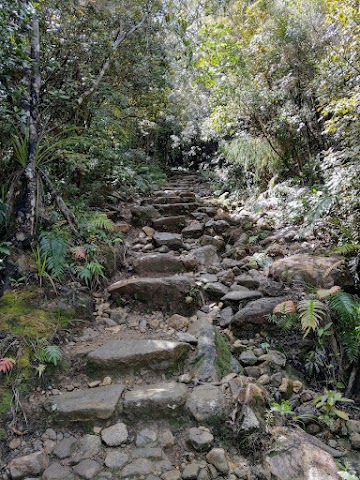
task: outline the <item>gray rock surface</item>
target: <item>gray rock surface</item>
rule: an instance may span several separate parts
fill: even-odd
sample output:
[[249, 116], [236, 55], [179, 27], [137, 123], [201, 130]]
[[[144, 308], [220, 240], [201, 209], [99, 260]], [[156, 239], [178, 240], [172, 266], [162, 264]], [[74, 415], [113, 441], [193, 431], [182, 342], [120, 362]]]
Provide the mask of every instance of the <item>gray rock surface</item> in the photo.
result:
[[45, 401], [44, 406], [47, 411], [54, 413], [59, 420], [80, 421], [85, 421], [95, 419], [106, 419], [111, 417], [114, 413], [119, 402], [124, 389], [123, 385], [119, 384], [112, 385], [84, 390], [77, 390], [65, 393], [63, 395], [51, 397]]
[[26, 477], [35, 476], [40, 476], [44, 471], [47, 467], [49, 462], [48, 457], [44, 451], [40, 451], [24, 456], [18, 457], [12, 460], [8, 466], [8, 470], [12, 479], [15, 480], [20, 480]]
[[172, 382], [163, 382], [142, 387], [135, 387], [132, 391], [126, 392], [124, 400], [124, 410], [125, 414], [132, 418], [160, 418], [178, 415], [181, 411], [186, 402], [188, 395], [188, 388], [183, 384]]
[[133, 277], [129, 279], [117, 282], [109, 286], [108, 291], [112, 294], [124, 298], [136, 299], [137, 302], [142, 302], [147, 309], [156, 309], [165, 310], [174, 313], [182, 313], [189, 310], [189, 304], [186, 304], [185, 299], [186, 295], [190, 290], [195, 288], [195, 282], [192, 277], [183, 275], [171, 276], [158, 278], [144, 277], [139, 278]]
[[226, 404], [224, 396], [220, 388], [209, 384], [205, 384], [194, 388], [187, 401], [186, 406], [195, 419], [199, 421], [207, 421], [214, 417], [224, 418], [226, 414]]
[[143, 367], [148, 367], [155, 370], [165, 370], [185, 358], [190, 349], [189, 344], [185, 343], [161, 340], [122, 340], [110, 342], [100, 347], [88, 355], [88, 360], [90, 364], [100, 370], [117, 371], [126, 371]]
[[73, 472], [71, 468], [67, 466], [62, 465], [59, 463], [53, 463], [44, 471], [42, 476], [42, 480], [74, 480], [75, 477]]
[[127, 442], [128, 438], [128, 431], [127, 426], [123, 423], [118, 423], [106, 428], [101, 431], [101, 437], [104, 443], [108, 446], [112, 447], [116, 447], [121, 445]]

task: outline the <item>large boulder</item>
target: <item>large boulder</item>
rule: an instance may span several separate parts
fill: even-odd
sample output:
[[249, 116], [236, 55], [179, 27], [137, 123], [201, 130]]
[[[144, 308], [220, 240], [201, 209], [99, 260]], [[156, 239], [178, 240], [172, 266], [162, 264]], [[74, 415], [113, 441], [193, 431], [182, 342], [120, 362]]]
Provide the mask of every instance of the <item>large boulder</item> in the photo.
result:
[[335, 285], [348, 286], [353, 284], [353, 280], [349, 272], [345, 270], [345, 262], [341, 257], [335, 256], [314, 256], [307, 254], [297, 254], [277, 260], [267, 267], [267, 274], [276, 280], [281, 281], [287, 284], [308, 284], [316, 287], [329, 288]]
[[283, 428], [276, 431], [273, 437], [273, 444], [267, 455], [265, 462], [265, 467], [270, 472], [272, 480], [335, 480], [340, 479], [338, 472], [339, 468], [337, 467], [333, 458], [330, 454], [309, 441], [307, 441], [295, 431]]
[[151, 223], [153, 219], [160, 217], [159, 213], [154, 207], [150, 205], [145, 205], [147, 206], [138, 206], [131, 209], [132, 218], [132, 222], [136, 225], [143, 226], [145, 226]]
[[249, 333], [258, 332], [262, 327], [268, 328], [270, 325], [267, 317], [272, 314], [274, 307], [288, 299], [287, 297], [272, 297], [270, 298], [261, 298], [250, 302], [243, 308], [242, 308], [236, 313], [232, 322], [232, 327], [235, 333]]
[[131, 299], [141, 302], [146, 309], [163, 310], [173, 313], [182, 313], [187, 314], [196, 307], [196, 302], [187, 303], [188, 294], [196, 288], [195, 280], [192, 277], [183, 275], [155, 278], [144, 277], [140, 278], [134, 277], [114, 283], [108, 287], [108, 291], [114, 296]]

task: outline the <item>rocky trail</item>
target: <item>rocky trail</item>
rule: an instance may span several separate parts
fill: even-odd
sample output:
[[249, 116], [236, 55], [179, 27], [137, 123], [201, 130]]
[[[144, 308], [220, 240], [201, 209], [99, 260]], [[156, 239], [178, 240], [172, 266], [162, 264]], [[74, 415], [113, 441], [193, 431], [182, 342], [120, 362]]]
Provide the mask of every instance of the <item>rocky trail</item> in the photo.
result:
[[[306, 382], [300, 371], [299, 354], [309, 340], [299, 335], [285, 338], [267, 318], [275, 312], [295, 310], [295, 304], [301, 297], [301, 290], [294, 281], [306, 272], [307, 281], [324, 279], [324, 288], [337, 284], [344, 273], [335, 269], [325, 278], [323, 274], [335, 261], [330, 257], [311, 257], [311, 247], [305, 244], [293, 251], [291, 244], [286, 252], [295, 254], [284, 258], [286, 239], [264, 228], [268, 236], [251, 245], [248, 241], [253, 222], [248, 213], [226, 213], [212, 196], [208, 185], [196, 174], [174, 174], [163, 189], [138, 201], [124, 217], [121, 227], [127, 231], [124, 267], [104, 292], [94, 294], [94, 321], [62, 347], [65, 367], [47, 389], [32, 392], [27, 407], [42, 426], [31, 435], [20, 438], [8, 449], [2, 472], [3, 480], [72, 480], [79, 479], [114, 480], [127, 479], [166, 480], [188, 479], [305, 480], [328, 480], [340, 478], [335, 460], [345, 456], [357, 466], [357, 451], [360, 447], [360, 420], [338, 421], [332, 430], [322, 428], [309, 416], [314, 411], [313, 400], [317, 394]], [[288, 415], [269, 411], [270, 404], [288, 399], [294, 411]], [[264, 251], [276, 261], [264, 269], [258, 261]], [[301, 414], [308, 434], [295, 422], [284, 421]], [[292, 280], [284, 283], [284, 271]]]

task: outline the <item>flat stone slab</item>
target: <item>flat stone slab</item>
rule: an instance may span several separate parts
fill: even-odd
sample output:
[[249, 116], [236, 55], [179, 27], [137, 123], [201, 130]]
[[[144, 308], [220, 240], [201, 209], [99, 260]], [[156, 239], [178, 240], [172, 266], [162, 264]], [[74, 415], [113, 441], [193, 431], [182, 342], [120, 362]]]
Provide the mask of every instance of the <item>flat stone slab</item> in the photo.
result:
[[153, 205], [161, 214], [166, 215], [181, 215], [190, 213], [196, 210], [199, 206], [199, 204], [194, 202], [185, 202], [183, 203], [177, 203], [159, 204], [155, 204]]
[[177, 215], [173, 216], [163, 217], [153, 219], [152, 225], [156, 230], [161, 231], [180, 233], [186, 224], [186, 220], [184, 215]]
[[255, 300], [263, 297], [262, 293], [258, 291], [250, 291], [235, 290], [228, 293], [220, 299], [223, 301], [236, 302], [238, 303], [246, 301]]
[[177, 233], [163, 232], [156, 232], [153, 237], [153, 240], [156, 246], [162, 246], [164, 245], [172, 249], [177, 250], [183, 248], [183, 244], [182, 237], [181, 235]]
[[47, 411], [55, 414], [60, 420], [77, 421], [85, 421], [95, 419], [108, 419], [114, 414], [122, 394], [124, 390], [124, 386], [120, 384], [116, 384], [107, 386], [84, 390], [78, 390], [51, 397], [44, 402], [44, 407]]
[[196, 307], [195, 302], [193, 304], [187, 304], [185, 299], [189, 291], [195, 288], [195, 281], [192, 277], [183, 275], [164, 277], [144, 277], [140, 278], [134, 277], [114, 283], [108, 287], [108, 291], [113, 295], [125, 298], [131, 298], [139, 302], [143, 302], [147, 309], [153, 309], [164, 310], [174, 313], [187, 313]]
[[188, 390], [185, 384], [173, 382], [159, 383], [136, 388], [126, 393], [124, 399], [124, 413], [132, 418], [155, 418], [172, 417], [178, 415], [187, 401], [188, 395]]
[[155, 253], [140, 257], [135, 260], [133, 264], [135, 272], [141, 275], [146, 274], [148, 275], [160, 273], [173, 274], [185, 272], [187, 270], [186, 265], [183, 261], [181, 257], [170, 254], [159, 253]]
[[184, 238], [194, 238], [196, 239], [201, 237], [204, 231], [204, 223], [199, 222], [195, 222], [190, 224], [182, 230], [182, 234]]
[[191, 348], [188, 343], [171, 341], [146, 339], [146, 340], [111, 341], [92, 352], [88, 355], [88, 362], [93, 366], [103, 370], [105, 369], [111, 371], [115, 370], [134, 369], [144, 367], [148, 367], [155, 370], [167, 370], [176, 363], [184, 359]]

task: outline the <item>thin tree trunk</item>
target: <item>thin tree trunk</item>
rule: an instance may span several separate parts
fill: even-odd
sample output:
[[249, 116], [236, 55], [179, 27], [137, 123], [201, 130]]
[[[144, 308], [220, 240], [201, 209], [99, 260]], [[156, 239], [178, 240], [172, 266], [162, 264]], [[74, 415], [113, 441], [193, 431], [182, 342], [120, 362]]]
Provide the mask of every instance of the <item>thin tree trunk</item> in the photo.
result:
[[40, 70], [40, 43], [39, 20], [35, 11], [33, 11], [31, 25], [32, 30], [31, 37], [31, 72], [30, 95], [29, 139], [28, 144], [27, 161], [24, 173], [24, 191], [22, 203], [17, 214], [16, 237], [16, 242], [19, 247], [26, 248], [30, 246], [33, 240], [35, 227], [36, 195], [37, 188], [36, 175], [36, 151], [39, 139], [39, 100], [41, 79]]
[[78, 106], [81, 106], [84, 102], [86, 100], [93, 95], [93, 94], [97, 89], [110, 66], [112, 58], [115, 52], [118, 48], [121, 43], [128, 37], [137, 30], [142, 27], [145, 22], [146, 16], [140, 22], [135, 25], [129, 30], [125, 32], [123, 31], [123, 27], [120, 28], [112, 45], [110, 54], [108, 58], [106, 58], [99, 73], [93, 82], [92, 86], [79, 97], [77, 101]]
[[77, 223], [75, 217], [72, 212], [71, 212], [51, 181], [47, 174], [43, 169], [39, 168], [38, 170], [42, 177], [52, 197], [56, 202], [61, 212], [68, 223], [72, 231], [76, 237], [81, 237], [77, 227]]

